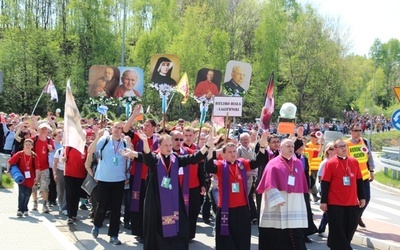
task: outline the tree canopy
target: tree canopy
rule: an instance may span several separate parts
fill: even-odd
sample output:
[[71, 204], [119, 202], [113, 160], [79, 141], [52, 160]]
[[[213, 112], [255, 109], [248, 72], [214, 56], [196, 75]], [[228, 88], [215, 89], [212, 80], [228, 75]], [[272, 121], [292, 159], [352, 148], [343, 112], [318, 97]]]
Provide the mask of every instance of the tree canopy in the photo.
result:
[[[378, 37], [371, 46], [369, 57], [348, 54], [349, 42], [346, 35], [346, 29], [331, 19], [323, 18], [312, 6], [301, 5], [294, 0], [272, 0], [268, 1], [248, 0], [193, 0], [189, 1], [173, 0], [83, 0], [0, 0], [0, 69], [4, 74], [3, 93], [0, 93], [0, 110], [7, 112], [30, 113], [48, 79], [52, 79], [58, 91], [59, 103], [50, 102], [50, 98], [42, 98], [35, 113], [42, 114], [64, 106], [66, 79], [71, 79], [72, 90], [80, 110], [88, 109], [88, 94], [87, 89], [89, 69], [92, 65], [106, 65], [121, 66], [121, 53], [124, 11], [126, 16], [126, 34], [123, 66], [134, 66], [144, 69], [146, 88], [142, 99], [145, 107], [150, 105], [155, 115], [161, 113], [161, 103], [158, 93], [150, 87], [150, 59], [153, 54], [166, 53], [179, 55], [181, 63], [181, 74], [188, 73], [192, 94], [198, 70], [208, 68], [224, 71], [228, 60], [248, 62], [253, 68], [250, 87], [245, 96], [242, 121], [252, 121], [259, 117], [270, 73], [275, 72], [275, 119], [278, 115], [280, 106], [287, 101], [297, 105], [297, 116], [299, 121], [316, 121], [320, 117], [342, 119], [343, 110], [353, 109], [362, 112], [383, 113], [392, 111], [398, 100], [391, 89], [400, 82], [400, 41], [394, 38], [383, 44]], [[190, 120], [200, 116], [198, 105], [192, 98], [185, 104], [181, 104], [182, 96], [176, 94], [171, 103], [173, 109], [168, 110], [168, 120], [182, 118]]]

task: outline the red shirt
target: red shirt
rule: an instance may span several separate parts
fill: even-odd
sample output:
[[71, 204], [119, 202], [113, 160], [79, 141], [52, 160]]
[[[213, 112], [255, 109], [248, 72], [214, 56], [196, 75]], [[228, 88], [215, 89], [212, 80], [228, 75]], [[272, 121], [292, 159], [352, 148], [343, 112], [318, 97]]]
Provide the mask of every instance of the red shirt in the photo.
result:
[[[194, 170], [194, 166], [192, 169], [192, 166], [196, 165], [199, 166], [196, 164], [191, 164], [188, 166], [186, 167], [190, 167], [189, 174], [189, 188], [191, 188], [190, 185], [192, 173], [192, 171], [196, 171]], [[181, 172], [179, 172], [178, 175], [179, 182], [182, 188], [183, 184], [183, 178], [184, 176], [183, 171]], [[189, 148], [184, 148], [187, 150], [187, 154], [193, 154], [197, 151], [195, 151]], [[180, 150], [176, 151], [174, 150], [175, 153], [179, 155], [181, 155], [181, 154]]]
[[87, 155], [87, 149], [85, 146], [85, 152], [86, 153], [82, 154], [76, 149], [71, 147], [66, 147], [65, 151], [65, 155], [67, 159], [65, 163], [64, 177], [65, 176], [66, 176], [78, 178], [85, 178], [87, 171], [86, 173], [85, 163]]
[[[357, 186], [356, 181], [362, 178], [358, 162], [355, 158], [348, 156], [347, 159], [340, 159], [337, 157], [332, 158], [326, 162], [322, 177], [322, 181], [330, 182], [328, 195], [328, 199], [327, 204], [332, 205], [349, 206], [353, 206], [358, 205]], [[350, 177], [350, 185], [345, 187], [343, 179], [344, 175]]]
[[49, 168], [48, 153], [49, 152], [48, 148], [48, 144], [50, 144], [54, 150], [55, 148], [53, 139], [50, 139], [46, 138], [43, 142], [37, 135], [35, 139], [35, 137], [30, 138], [34, 141], [34, 146], [33, 150], [36, 154], [36, 156], [34, 156], [38, 158], [38, 164], [37, 168], [41, 171], [45, 170]]
[[[190, 169], [189, 176], [190, 174], [189, 183], [189, 188], [195, 188], [199, 186], [200, 186], [200, 182], [198, 174], [199, 169], [198, 164], [191, 164], [189, 165]], [[182, 145], [188, 150], [188, 154], [192, 154], [196, 152], [197, 151], [197, 147], [194, 143], [189, 147], [185, 144]]]
[[[247, 185], [247, 179], [243, 180], [238, 166], [236, 163], [234, 164], [229, 163], [229, 183], [223, 183], [222, 170], [224, 165], [224, 161], [217, 161], [215, 164], [218, 170], [216, 174], [218, 179], [218, 190], [219, 188], [218, 197], [218, 207], [222, 207], [222, 201], [223, 197], [222, 195], [223, 185], [229, 185], [229, 208], [233, 208], [241, 206], [247, 205], [247, 194], [245, 193], [245, 189], [244, 185]], [[240, 160], [243, 164], [246, 171], [251, 171], [250, 164], [250, 160], [245, 159], [241, 158]], [[232, 192], [232, 183], [239, 183], [239, 192], [236, 193]]]
[[[131, 140], [134, 150], [137, 150], [138, 144], [139, 141], [141, 140], [137, 133], [134, 133], [133, 139]], [[143, 163], [142, 166], [142, 168], [141, 179], [145, 180], [147, 177], [148, 169], [147, 165]], [[136, 161], [133, 161], [131, 166], [130, 173], [131, 175], [135, 175], [136, 163]], [[150, 147], [150, 151], [153, 151], [153, 136], [147, 139]]]
[[[25, 181], [21, 184], [24, 186], [29, 187], [27, 188], [32, 188], [34, 184], [34, 180], [36, 176], [35, 171], [35, 167], [39, 165], [38, 158], [36, 157], [32, 157], [32, 155], [26, 155], [23, 151], [19, 151], [11, 157], [8, 161], [9, 165], [11, 166], [15, 164], [17, 165], [22, 174], [25, 178]], [[30, 175], [30, 178], [26, 178], [27, 176], [26, 172], [29, 171]]]

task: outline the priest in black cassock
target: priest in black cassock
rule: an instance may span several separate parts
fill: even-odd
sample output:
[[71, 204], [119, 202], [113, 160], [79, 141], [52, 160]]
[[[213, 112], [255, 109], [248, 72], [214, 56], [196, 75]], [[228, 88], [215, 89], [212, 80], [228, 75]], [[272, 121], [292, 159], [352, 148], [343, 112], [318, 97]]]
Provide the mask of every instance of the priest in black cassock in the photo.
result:
[[143, 250], [181, 250], [189, 248], [189, 231], [188, 216], [184, 205], [183, 194], [178, 181], [178, 173], [179, 167], [184, 167], [198, 162], [205, 158], [207, 151], [213, 144], [213, 139], [211, 136], [206, 144], [195, 154], [179, 156], [173, 152], [171, 136], [164, 134], [158, 139], [159, 147], [159, 153], [152, 153], [147, 142], [147, 136], [140, 132], [138, 133], [143, 142], [143, 154], [127, 149], [122, 150], [121, 154], [128, 157], [133, 158], [140, 162], [144, 162], [149, 168], [148, 173], [148, 183], [144, 205], [144, 243]]

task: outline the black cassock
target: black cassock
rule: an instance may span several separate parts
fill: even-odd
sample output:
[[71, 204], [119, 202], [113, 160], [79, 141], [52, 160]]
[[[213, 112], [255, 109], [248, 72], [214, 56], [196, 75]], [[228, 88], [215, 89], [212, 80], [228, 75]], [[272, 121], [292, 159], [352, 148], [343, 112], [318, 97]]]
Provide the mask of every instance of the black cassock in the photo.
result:
[[[189, 248], [189, 228], [188, 215], [187, 215], [183, 199], [182, 191], [179, 184], [179, 230], [177, 236], [171, 237], [163, 237], [163, 232], [161, 216], [161, 209], [159, 188], [161, 184], [158, 179], [158, 173], [157, 168], [159, 159], [157, 158], [156, 154], [152, 153], [144, 154], [138, 158], [139, 161], [143, 157], [144, 163], [149, 167], [147, 179], [148, 183], [144, 203], [144, 243], [143, 250], [185, 250]], [[180, 155], [174, 154], [178, 161], [179, 167], [184, 167], [190, 164], [194, 164], [207, 157], [199, 151], [195, 154], [189, 155]], [[168, 165], [170, 161], [170, 156], [164, 157], [165, 164]], [[171, 173], [171, 175], [178, 175], [178, 172]]]

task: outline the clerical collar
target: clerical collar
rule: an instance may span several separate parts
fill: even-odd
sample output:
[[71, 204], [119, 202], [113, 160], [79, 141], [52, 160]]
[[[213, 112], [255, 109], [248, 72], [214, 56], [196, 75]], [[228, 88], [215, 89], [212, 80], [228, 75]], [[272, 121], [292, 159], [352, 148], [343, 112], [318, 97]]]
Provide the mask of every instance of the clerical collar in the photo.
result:
[[287, 158], [282, 155], [280, 156], [287, 161], [290, 161], [292, 158], [293, 157]]
[[350, 138], [350, 141], [355, 144], [361, 141], [361, 137], [359, 140], [356, 140], [352, 138]]
[[343, 160], [347, 159], [347, 156], [344, 157], [337, 155], [338, 158]]

